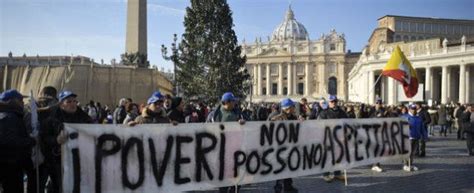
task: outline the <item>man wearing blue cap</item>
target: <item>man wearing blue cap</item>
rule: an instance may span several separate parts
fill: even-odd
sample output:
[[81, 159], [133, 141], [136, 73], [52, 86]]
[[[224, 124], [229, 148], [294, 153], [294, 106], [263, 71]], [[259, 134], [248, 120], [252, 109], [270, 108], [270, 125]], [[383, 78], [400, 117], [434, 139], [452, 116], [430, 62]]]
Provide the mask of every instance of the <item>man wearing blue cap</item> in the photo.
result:
[[207, 122], [228, 122], [237, 121], [241, 123], [242, 123], [246, 122], [241, 114], [235, 106], [238, 99], [231, 92], [227, 92], [222, 95], [221, 99], [221, 103], [215, 110], [210, 113], [209, 113]]
[[[271, 118], [271, 121], [277, 121], [292, 120], [296, 120], [298, 119], [295, 114], [296, 109], [295, 108], [295, 104], [291, 99], [287, 98], [286, 98], [282, 100], [280, 104], [281, 108], [281, 113], [278, 115]], [[292, 179], [290, 178], [289, 178], [281, 180], [277, 180], [275, 186], [274, 185], [275, 193], [286, 192], [294, 192], [298, 190], [292, 185]]]
[[129, 126], [133, 126], [137, 124], [141, 124], [162, 123], [170, 123], [170, 120], [167, 115], [163, 105], [164, 103], [164, 96], [159, 92], [154, 92], [147, 101], [147, 105], [142, 111], [141, 115], [137, 117], [134, 121], [129, 122]]
[[43, 121], [41, 121], [40, 137], [42, 142], [41, 150], [45, 157], [45, 162], [44, 162], [47, 174], [51, 180], [51, 186], [47, 191], [56, 192], [60, 192], [62, 183], [61, 176], [61, 146], [67, 139], [67, 135], [64, 131], [64, 123], [92, 123], [92, 119], [82, 109], [78, 107], [77, 95], [75, 93], [66, 90], [61, 92], [58, 97], [59, 101], [58, 105], [50, 107], [51, 112], [50, 112], [48, 117]]
[[[336, 119], [347, 118], [347, 114], [337, 105], [338, 100], [336, 95], [330, 95], [329, 98], [328, 109], [320, 113], [320, 119]], [[334, 178], [330, 177], [330, 173], [328, 172], [323, 174], [323, 178], [327, 183], [332, 182], [333, 179], [342, 180], [340, 181], [345, 181], [345, 177], [341, 174], [341, 171], [334, 171]]]
[[[238, 122], [242, 124], [246, 123], [241, 114], [235, 107], [236, 101], [238, 100], [231, 92], [227, 92], [222, 95], [221, 100], [221, 104], [213, 111], [208, 115], [206, 122]], [[232, 193], [236, 191], [234, 186], [230, 186], [232, 187], [223, 187], [219, 188], [219, 192], [222, 193], [228, 193], [232, 192]], [[236, 190], [239, 191], [240, 187], [239, 185]]]
[[2, 186], [4, 192], [8, 192], [23, 193], [23, 173], [24, 167], [30, 158], [30, 153], [31, 149], [35, 143], [34, 139], [28, 136], [24, 119], [23, 120], [24, 110], [23, 96], [17, 90], [8, 90], [0, 94], [0, 186]]

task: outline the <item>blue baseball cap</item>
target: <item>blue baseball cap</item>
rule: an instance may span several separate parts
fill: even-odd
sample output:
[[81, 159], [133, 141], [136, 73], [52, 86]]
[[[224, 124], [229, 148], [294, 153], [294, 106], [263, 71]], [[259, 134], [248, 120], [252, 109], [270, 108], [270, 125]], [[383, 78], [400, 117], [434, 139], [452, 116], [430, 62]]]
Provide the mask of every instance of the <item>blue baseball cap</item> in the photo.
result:
[[286, 98], [282, 100], [281, 103], [281, 108], [284, 109], [291, 107], [295, 105], [294, 101], [293, 101], [290, 99], [288, 98]]
[[159, 91], [155, 91], [149, 98], [147, 101], [148, 106], [149, 105], [157, 102], [164, 99], [162, 98], [164, 97]]
[[25, 96], [24, 96], [16, 90], [14, 89], [9, 89], [11, 90], [6, 90], [6, 91], [0, 94], [0, 100], [5, 101], [7, 101], [13, 99], [18, 99], [22, 100]]
[[162, 92], [156, 91], [154, 92], [153, 92], [152, 96], [154, 96], [161, 99], [164, 97], [161, 93]]
[[410, 109], [416, 110], [417, 108], [418, 107], [414, 104], [411, 104], [407, 107]]
[[77, 97], [77, 95], [70, 91], [66, 90], [64, 91], [63, 91], [60, 93], [58, 99], [59, 97], [59, 101], [62, 101], [69, 97]]
[[338, 100], [336, 95], [329, 95], [329, 99], [327, 100], [332, 101], [337, 101]]
[[227, 92], [223, 94], [221, 100], [221, 102], [224, 102], [235, 101], [239, 99], [235, 97], [232, 92]]

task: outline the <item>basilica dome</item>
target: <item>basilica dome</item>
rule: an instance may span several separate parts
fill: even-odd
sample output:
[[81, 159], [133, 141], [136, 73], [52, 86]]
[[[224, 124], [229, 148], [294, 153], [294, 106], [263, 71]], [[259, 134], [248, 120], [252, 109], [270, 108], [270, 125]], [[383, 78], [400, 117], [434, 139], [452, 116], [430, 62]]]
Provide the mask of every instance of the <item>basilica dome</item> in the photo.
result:
[[297, 40], [304, 40], [309, 39], [309, 36], [305, 27], [295, 19], [294, 14], [290, 6], [286, 14], [284, 21], [275, 28], [271, 37], [272, 41], [282, 41], [294, 39]]

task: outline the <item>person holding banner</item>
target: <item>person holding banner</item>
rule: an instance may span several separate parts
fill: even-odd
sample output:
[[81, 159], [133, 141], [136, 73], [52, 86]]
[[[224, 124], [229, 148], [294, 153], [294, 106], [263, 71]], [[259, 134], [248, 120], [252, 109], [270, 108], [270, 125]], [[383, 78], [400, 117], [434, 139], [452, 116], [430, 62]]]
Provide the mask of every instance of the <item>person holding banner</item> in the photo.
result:
[[0, 185], [2, 186], [5, 193], [20, 193], [24, 192], [23, 185], [23, 173], [24, 167], [30, 158], [31, 149], [34, 145], [36, 143], [34, 139], [28, 136], [25, 123], [23, 119], [24, 111], [23, 95], [16, 90], [7, 90], [0, 95], [0, 173]]
[[[275, 116], [270, 119], [272, 121], [297, 120], [299, 120], [298, 119], [295, 115], [295, 104], [291, 99], [287, 98], [281, 101], [281, 112], [280, 114]], [[292, 182], [293, 182], [291, 178], [286, 178], [288, 179], [281, 180], [277, 180], [275, 185], [274, 187], [275, 193], [288, 192], [294, 192], [298, 190], [294, 187], [293, 188]], [[300, 120], [304, 120], [305, 119], [303, 116], [299, 115]]]
[[[245, 120], [242, 117], [242, 116], [235, 106], [238, 99], [230, 92], [227, 92], [222, 95], [221, 100], [221, 105], [218, 106], [214, 111], [210, 112], [207, 118], [207, 122], [238, 122], [241, 124], [245, 124]], [[232, 187], [223, 187], [219, 188], [219, 192], [222, 193], [232, 193], [236, 192], [236, 187], [238, 192], [240, 188], [240, 186], [230, 186]]]
[[164, 106], [163, 107], [164, 102], [164, 98], [162, 94], [158, 91], [156, 91], [150, 97], [147, 101], [147, 106], [142, 110], [142, 114], [139, 116], [133, 121], [129, 122], [128, 126], [133, 126], [137, 124], [141, 124], [162, 123], [170, 123], [170, 121], [166, 113]]
[[64, 91], [59, 94], [59, 102], [57, 106], [52, 106], [51, 111], [48, 118], [41, 123], [40, 137], [43, 143], [42, 150], [45, 157], [45, 165], [47, 173], [51, 180], [51, 192], [61, 192], [62, 188], [61, 187], [61, 146], [67, 139], [67, 134], [63, 131], [64, 127], [64, 123], [92, 123], [92, 118], [80, 108], [78, 106], [77, 95], [70, 91]]
[[423, 136], [423, 121], [421, 117], [417, 116], [417, 106], [412, 104], [409, 107], [408, 113], [407, 114], [403, 114], [402, 117], [406, 118], [408, 120], [409, 126], [409, 138], [411, 145], [411, 151], [410, 155], [409, 160], [404, 160], [404, 163], [403, 170], [410, 172], [411, 171], [417, 171], [418, 169], [417, 167], [413, 165], [413, 158], [415, 153], [418, 148], [419, 144], [419, 141], [422, 140]]
[[[321, 112], [319, 118], [322, 119], [336, 119], [347, 118], [347, 117], [346, 113], [337, 105], [338, 100], [336, 95], [330, 95], [329, 98], [329, 104], [328, 109], [325, 110]], [[336, 179], [341, 181], [345, 181], [345, 177], [342, 175], [341, 171], [334, 171], [334, 177], [330, 177], [330, 172], [327, 172], [323, 174], [323, 179], [327, 182], [329, 183], [333, 181], [333, 179]], [[324, 105], [323, 108], [324, 110]]]

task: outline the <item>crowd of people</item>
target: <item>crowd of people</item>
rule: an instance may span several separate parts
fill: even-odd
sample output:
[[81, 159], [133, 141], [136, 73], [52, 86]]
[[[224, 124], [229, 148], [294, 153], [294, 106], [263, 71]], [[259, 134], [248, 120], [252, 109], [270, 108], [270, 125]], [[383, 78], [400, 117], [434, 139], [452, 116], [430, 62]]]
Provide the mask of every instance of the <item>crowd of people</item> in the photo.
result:
[[[39, 137], [32, 137], [33, 128], [31, 124], [31, 110], [23, 103], [25, 96], [15, 90], [4, 91], [0, 96], [0, 172], [0, 185], [4, 192], [23, 192], [25, 179], [27, 183], [27, 193], [35, 193], [38, 181], [40, 193], [46, 191], [54, 193], [61, 192], [61, 145], [67, 140], [67, 136], [63, 130], [63, 123], [122, 124], [132, 127], [138, 124], [163, 123], [178, 124], [204, 122], [238, 122], [243, 125], [248, 121], [311, 120], [324, 119], [338, 119], [347, 118], [352, 119], [390, 117], [403, 117], [407, 119], [410, 127], [409, 137], [412, 149], [410, 159], [405, 161], [403, 170], [410, 171], [418, 170], [413, 163], [413, 157], [426, 157], [426, 143], [431, 136], [437, 135], [446, 137], [448, 133], [457, 132], [457, 139], [467, 141], [468, 154], [474, 157], [474, 105], [466, 105], [457, 104], [429, 106], [422, 103], [392, 106], [384, 105], [382, 99], [377, 99], [375, 105], [371, 105], [351, 103], [343, 103], [334, 95], [330, 95], [327, 100], [322, 100], [311, 103], [304, 97], [297, 101], [287, 98], [278, 103], [243, 104], [230, 92], [224, 93], [219, 103], [214, 105], [207, 104], [199, 101], [186, 101], [182, 98], [155, 92], [143, 104], [135, 102], [130, 98], [123, 98], [118, 101], [118, 105], [114, 108], [91, 101], [85, 105], [81, 105], [77, 99], [78, 95], [70, 91], [63, 91], [59, 93], [54, 87], [47, 86], [42, 89], [37, 101], [39, 125]], [[39, 145], [45, 161], [39, 167], [39, 180], [36, 176], [36, 169], [31, 158], [32, 147]], [[292, 179], [277, 180], [274, 187], [275, 192], [292, 191], [298, 190], [293, 186]], [[323, 174], [323, 178], [327, 183], [336, 180], [346, 180], [339, 170]], [[370, 168], [376, 172], [383, 172], [382, 166], [378, 163]], [[234, 192], [236, 187], [219, 188], [220, 192]]]

